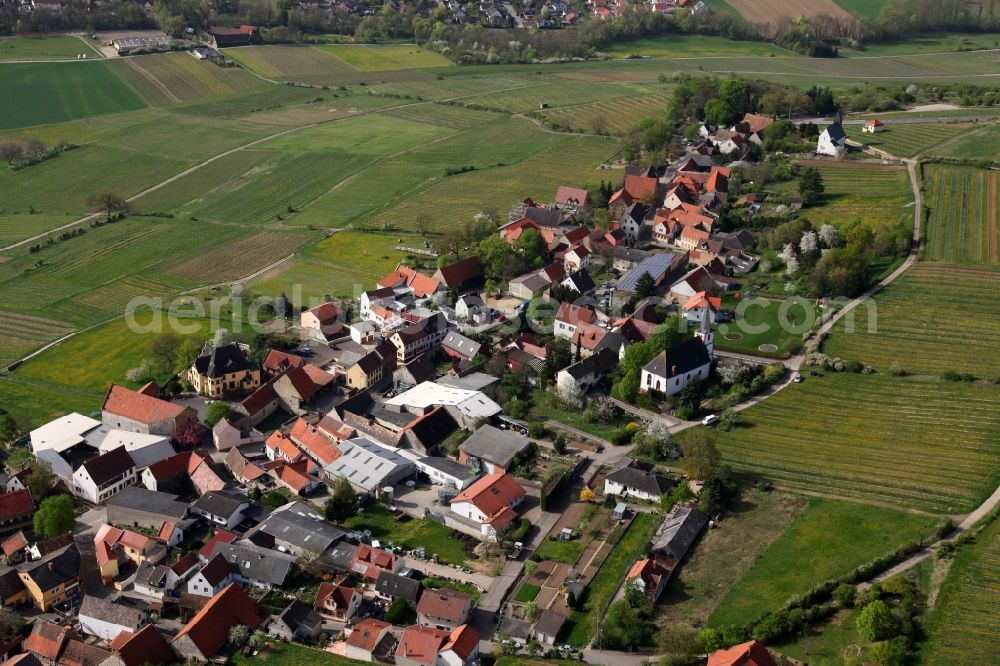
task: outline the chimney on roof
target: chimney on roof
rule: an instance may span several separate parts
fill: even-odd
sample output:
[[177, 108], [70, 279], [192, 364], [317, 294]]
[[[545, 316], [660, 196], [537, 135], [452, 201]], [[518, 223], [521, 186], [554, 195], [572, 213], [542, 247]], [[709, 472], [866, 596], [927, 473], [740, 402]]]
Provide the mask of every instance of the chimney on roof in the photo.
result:
[[54, 571], [54, 563], [55, 562], [51, 561], [47, 564], [49, 571]]
[[671, 366], [671, 374], [676, 374], [677, 370], [677, 369], [676, 365], [672, 365], [674, 366]]

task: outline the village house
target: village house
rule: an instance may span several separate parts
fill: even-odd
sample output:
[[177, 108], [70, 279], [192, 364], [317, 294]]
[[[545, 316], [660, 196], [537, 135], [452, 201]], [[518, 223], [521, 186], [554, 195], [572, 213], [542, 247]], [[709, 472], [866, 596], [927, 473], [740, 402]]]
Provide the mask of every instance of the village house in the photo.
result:
[[218, 347], [207, 345], [191, 366], [185, 373], [185, 377], [190, 383], [194, 391], [210, 398], [220, 398], [232, 393], [248, 393], [260, 388], [262, 381], [262, 372], [259, 366], [247, 359], [243, 350], [235, 342]]
[[233, 626], [243, 625], [252, 631], [263, 623], [265, 616], [255, 601], [251, 598], [236, 584], [231, 584], [214, 596], [181, 630], [171, 641], [172, 646], [182, 660], [206, 663], [227, 644], [229, 631]]
[[415, 625], [406, 628], [403, 632], [395, 653], [395, 665], [400, 666], [472, 666], [478, 663], [480, 635], [472, 627], [465, 625], [449, 631]]
[[189, 595], [204, 597], [214, 597], [235, 580], [235, 573], [233, 568], [223, 555], [217, 553], [207, 561], [188, 581], [186, 590]]
[[616, 367], [619, 361], [619, 351], [609, 348], [604, 348], [559, 371], [556, 377], [556, 384], [562, 395], [573, 395], [577, 393], [581, 396], [585, 395]]
[[392, 624], [372, 618], [366, 618], [354, 625], [346, 641], [345, 656], [351, 659], [369, 662], [378, 661], [382, 663], [388, 663], [396, 649], [396, 640], [391, 631]]
[[415, 609], [424, 588], [419, 581], [409, 576], [404, 576], [390, 571], [382, 570], [374, 587], [375, 595], [386, 601], [391, 602], [401, 598], [411, 607]]
[[388, 288], [395, 290], [408, 289], [415, 298], [434, 300], [448, 289], [440, 281], [400, 263], [395, 270], [377, 282], [377, 286], [382, 289]]
[[691, 296], [685, 303], [682, 308], [683, 313], [688, 322], [693, 323], [699, 323], [706, 319], [709, 324], [715, 324], [722, 304], [721, 298], [710, 296], [706, 291], [701, 291]]
[[531, 444], [529, 440], [509, 430], [504, 430], [485, 424], [476, 429], [459, 447], [459, 462], [472, 468], [484, 471], [488, 474], [502, 473], [509, 470], [519, 460], [531, 451]]
[[862, 131], [866, 133], [874, 133], [882, 131], [885, 127], [885, 123], [878, 119], [870, 119], [864, 124]]
[[646, 229], [645, 218], [647, 211], [645, 207], [639, 202], [635, 202], [628, 206], [622, 214], [619, 220], [619, 227], [624, 232], [626, 244], [634, 246], [644, 238]]
[[278, 400], [278, 406], [286, 412], [293, 415], [304, 413], [316, 395], [334, 383], [335, 376], [312, 364], [307, 364], [291, 369], [269, 382]]
[[568, 211], [574, 214], [587, 205], [588, 194], [587, 190], [563, 185], [560, 185], [557, 190], [554, 202], [554, 206], [559, 209]]
[[778, 663], [765, 647], [754, 639], [750, 641], [728, 648], [715, 651], [708, 656], [707, 666], [778, 666]]
[[179, 500], [177, 495], [149, 490], [145, 487], [129, 486], [124, 488], [106, 502], [105, 508], [108, 524], [130, 526], [158, 532], [165, 523], [179, 525], [187, 522], [188, 504]]
[[40, 559], [19, 566], [17, 570], [22, 583], [33, 605], [42, 612], [48, 612], [53, 605], [65, 600], [75, 598], [79, 595], [80, 568], [81, 562], [80, 552], [75, 544], [71, 544]]
[[[254, 428], [252, 424], [242, 421], [234, 421], [223, 417], [212, 429], [213, 444], [217, 451], [223, 452], [242, 447], [264, 443], [265, 439], [264, 434]], [[261, 388], [250, 397], [259, 393]]]
[[97, 597], [85, 594], [78, 613], [80, 628], [83, 633], [95, 636], [106, 641], [114, 640], [123, 631], [134, 633], [143, 627], [147, 621], [145, 614], [136, 608]]
[[200, 516], [210, 523], [216, 524], [230, 530], [240, 524], [244, 517], [244, 513], [251, 503], [247, 497], [228, 491], [212, 491], [201, 496], [190, 507], [191, 513]]
[[180, 428], [186, 427], [198, 421], [197, 414], [193, 408], [172, 403], [159, 398], [159, 386], [152, 381], [136, 391], [114, 384], [109, 388], [102, 406], [102, 422], [110, 428], [143, 434], [169, 437]]
[[432, 277], [446, 289], [456, 294], [460, 294], [481, 287], [483, 282], [483, 271], [478, 257], [474, 255], [457, 261], [436, 270]]
[[847, 140], [847, 136], [842, 125], [842, 115], [839, 110], [835, 115], [833, 121], [818, 137], [817, 142], [816, 153], [836, 157], [842, 157], [846, 154], [847, 148], [846, 144]]
[[315, 509], [303, 501], [295, 500], [273, 510], [252, 530], [247, 533], [247, 537], [258, 543], [262, 542], [261, 537], [266, 536], [273, 541], [273, 547], [280, 552], [290, 553], [296, 556], [311, 560], [322, 555], [345, 536], [345, 532], [329, 522]]
[[314, 606], [315, 610], [326, 619], [347, 624], [352, 624], [356, 618], [362, 601], [362, 596], [358, 589], [348, 584], [329, 582], [322, 582], [319, 586]]
[[290, 573], [296, 557], [289, 554], [258, 546], [249, 541], [236, 541], [230, 544], [218, 542], [212, 546], [210, 563], [218, 555], [228, 562], [232, 572], [231, 580], [239, 583], [243, 586], [266, 592], [283, 585]]
[[497, 472], [482, 477], [450, 500], [452, 513], [479, 527], [479, 538], [488, 541], [496, 541], [501, 533], [508, 527], [517, 516], [515, 508], [520, 505], [525, 496], [525, 491], [512, 477], [502, 472]]
[[319, 614], [308, 605], [298, 600], [294, 600], [279, 613], [271, 618], [267, 625], [267, 632], [270, 636], [289, 642], [299, 642], [316, 640], [322, 630], [322, 619]]
[[413, 358], [438, 346], [448, 332], [448, 323], [443, 313], [436, 312], [430, 316], [408, 325], [396, 331], [390, 336], [389, 340], [397, 350], [397, 361], [404, 364]]
[[10, 534], [31, 525], [35, 508], [29, 490], [24, 489], [0, 495], [0, 535]]
[[141, 484], [149, 490], [154, 491], [188, 493], [198, 496], [210, 491], [221, 490], [226, 487], [226, 482], [215, 470], [209, 457], [201, 452], [185, 451], [157, 462], [144, 469], [140, 475]]
[[625, 578], [626, 584], [631, 584], [640, 592], [654, 603], [658, 601], [666, 585], [670, 572], [659, 563], [654, 560], [646, 559], [640, 559], [632, 566]]
[[555, 336], [564, 338], [568, 340], [572, 339], [579, 325], [584, 324], [595, 325], [598, 321], [597, 315], [593, 310], [575, 305], [571, 303], [565, 302], [560, 304], [555, 316], [553, 332]]
[[655, 474], [649, 465], [636, 461], [626, 459], [627, 463], [620, 466], [606, 476], [604, 490], [605, 494], [648, 501], [658, 501], [662, 495], [667, 494], [676, 486], [676, 482], [661, 475]]
[[479, 355], [482, 347], [480, 343], [476, 342], [456, 331], [449, 331], [442, 341], [441, 346], [442, 350], [449, 356], [460, 361], [467, 361], [474, 358]]
[[342, 319], [340, 308], [333, 302], [325, 302], [301, 312], [300, 317], [300, 329], [303, 338], [314, 340], [323, 343], [328, 343], [345, 334], [346, 329]]
[[176, 656], [164, 636], [159, 632], [155, 626], [150, 624], [145, 626], [137, 632], [123, 632], [111, 642], [109, 646], [114, 655], [101, 662], [101, 666], [143, 666], [147, 664], [154, 666], [161, 666], [174, 660]]
[[105, 524], [99, 528], [94, 538], [96, 561], [102, 582], [107, 585], [118, 579], [123, 568], [127, 566], [131, 570], [145, 563], [157, 564], [166, 558], [166, 549], [160, 541], [139, 533]]
[[568, 616], [550, 609], [546, 609], [541, 612], [535, 623], [533, 632], [535, 640], [544, 645], [554, 645], [558, 636], [566, 622]]
[[416, 608], [418, 625], [444, 630], [451, 630], [465, 624], [472, 609], [471, 597], [466, 593], [446, 588], [425, 590], [421, 596]]
[[75, 495], [93, 503], [102, 503], [119, 491], [134, 482], [136, 477], [136, 468], [132, 458], [123, 445], [113, 450], [86, 461], [73, 473], [73, 491]]
[[700, 337], [695, 337], [674, 345], [656, 356], [642, 368], [639, 390], [643, 392], [658, 391], [667, 395], [672, 395], [682, 391], [689, 382], [706, 380], [709, 376], [713, 356], [709, 348], [712, 333], [707, 333], [709, 345]]
[[491, 314], [490, 309], [480, 295], [476, 294], [467, 294], [462, 296], [456, 301], [455, 310], [455, 314], [456, 318], [474, 325], [480, 325], [488, 323], [491, 319]]

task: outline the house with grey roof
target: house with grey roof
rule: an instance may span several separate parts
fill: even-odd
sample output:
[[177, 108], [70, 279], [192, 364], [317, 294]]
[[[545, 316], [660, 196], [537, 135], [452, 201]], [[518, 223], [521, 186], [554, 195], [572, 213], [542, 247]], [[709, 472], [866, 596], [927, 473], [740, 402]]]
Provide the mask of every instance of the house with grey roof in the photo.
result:
[[625, 497], [631, 497], [648, 501], [657, 501], [663, 495], [668, 493], [676, 486], [676, 482], [664, 476], [656, 474], [651, 466], [632, 460], [629, 464], [622, 466], [608, 474], [605, 478], [604, 494]]
[[709, 516], [695, 507], [689, 506], [677, 505], [667, 515], [656, 531], [651, 541], [650, 554], [651, 559], [663, 561], [671, 567], [683, 559], [708, 523]]
[[432, 484], [450, 486], [458, 490], [462, 490], [478, 478], [480, 473], [472, 469], [468, 466], [452, 459], [441, 457], [424, 457], [415, 461], [416, 468], [428, 477]]
[[583, 395], [588, 392], [616, 367], [619, 361], [619, 348], [626, 343], [623, 337], [613, 333], [609, 333], [606, 338], [614, 335], [618, 347], [607, 346], [585, 358], [559, 371], [556, 377], [556, 381], [560, 391], [579, 390]]
[[404, 599], [411, 607], [415, 608], [423, 588], [420, 582], [413, 578], [385, 570], [381, 570], [375, 585], [375, 591], [378, 596], [389, 601], [393, 601], [398, 598]]
[[459, 447], [459, 462], [475, 469], [483, 470], [491, 474], [498, 471], [507, 471], [520, 456], [524, 455], [530, 450], [531, 444], [527, 439], [516, 433], [509, 430], [502, 430], [490, 425], [483, 425], [475, 430]]
[[81, 631], [105, 640], [110, 641], [114, 639], [123, 631], [134, 633], [146, 624], [146, 614], [142, 611], [135, 607], [85, 594], [78, 615]]
[[244, 585], [266, 591], [283, 585], [296, 559], [293, 555], [260, 547], [246, 541], [238, 541], [230, 544], [216, 542], [209, 557], [220, 555], [232, 566], [234, 580]]
[[178, 495], [151, 490], [137, 486], [127, 486], [107, 500], [105, 507], [107, 522], [112, 525], [130, 525], [158, 531], [164, 523], [176, 524], [185, 520], [188, 513], [188, 504], [178, 500]]
[[200, 516], [210, 523], [218, 525], [231, 529], [240, 524], [244, 517], [244, 513], [250, 505], [250, 501], [248, 497], [229, 491], [210, 491], [202, 496], [191, 505], [191, 513]]
[[278, 614], [272, 617], [267, 626], [267, 633], [276, 638], [290, 642], [316, 639], [322, 631], [322, 617], [310, 606], [298, 600], [294, 600]]
[[277, 508], [262, 520], [248, 536], [261, 546], [260, 534], [269, 537], [274, 548], [299, 556], [316, 557], [321, 555], [347, 534], [341, 529], [325, 520], [324, 516], [303, 501], [294, 501]]

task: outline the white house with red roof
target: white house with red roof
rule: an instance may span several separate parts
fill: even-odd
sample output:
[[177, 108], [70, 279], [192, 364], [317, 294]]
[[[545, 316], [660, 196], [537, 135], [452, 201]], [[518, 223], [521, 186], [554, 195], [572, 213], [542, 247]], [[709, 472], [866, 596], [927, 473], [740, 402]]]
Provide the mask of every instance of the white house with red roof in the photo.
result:
[[375, 661], [377, 657], [382, 657], [379, 661], [384, 662], [394, 653], [397, 642], [391, 631], [392, 624], [372, 618], [366, 618], [354, 625], [346, 641], [345, 656], [351, 659], [369, 662]]
[[710, 324], [716, 323], [717, 317], [723, 300], [719, 297], [710, 296], [707, 291], [699, 291], [691, 296], [682, 307], [683, 313], [688, 322], [693, 323], [700, 323], [707, 317]]
[[517, 516], [515, 508], [521, 504], [526, 494], [524, 489], [511, 475], [501, 472], [484, 476], [450, 500], [452, 513], [479, 527], [482, 540], [496, 541], [499, 535]]
[[335, 302], [324, 302], [302, 312], [300, 316], [300, 329], [302, 336], [323, 342], [329, 342], [345, 333], [346, 329], [341, 316], [341, 310]]
[[597, 325], [597, 316], [594, 311], [583, 307], [577, 306], [567, 302], [561, 304], [557, 311], [554, 321], [554, 328], [553, 332], [555, 336], [564, 338], [568, 340], [572, 339], [578, 327], [582, 324], [593, 325]]
[[480, 635], [468, 625], [463, 625], [450, 631], [414, 625], [404, 630], [395, 652], [395, 663], [399, 666], [471, 666], [479, 661], [479, 647]]

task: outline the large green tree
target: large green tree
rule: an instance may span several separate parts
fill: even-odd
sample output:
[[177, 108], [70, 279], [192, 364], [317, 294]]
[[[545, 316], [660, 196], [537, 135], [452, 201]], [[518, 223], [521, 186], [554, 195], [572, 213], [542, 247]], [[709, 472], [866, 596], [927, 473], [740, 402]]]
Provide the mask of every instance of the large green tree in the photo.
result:
[[34, 516], [33, 522], [36, 535], [47, 537], [62, 535], [73, 530], [75, 519], [75, 514], [73, 500], [69, 495], [61, 494], [44, 499], [41, 503]]
[[324, 507], [324, 512], [327, 518], [331, 520], [342, 520], [354, 514], [356, 499], [356, 493], [348, 480], [340, 476], [336, 481], [332, 492]]
[[888, 639], [894, 635], [897, 625], [896, 618], [888, 604], [881, 600], [875, 600], [866, 605], [860, 612], [856, 620], [856, 624], [859, 631], [864, 637], [871, 641], [879, 641]]
[[718, 472], [720, 463], [720, 455], [714, 443], [711, 439], [707, 431], [702, 428], [689, 430], [681, 446], [683, 453], [682, 465], [686, 473], [694, 479], [707, 479]]

